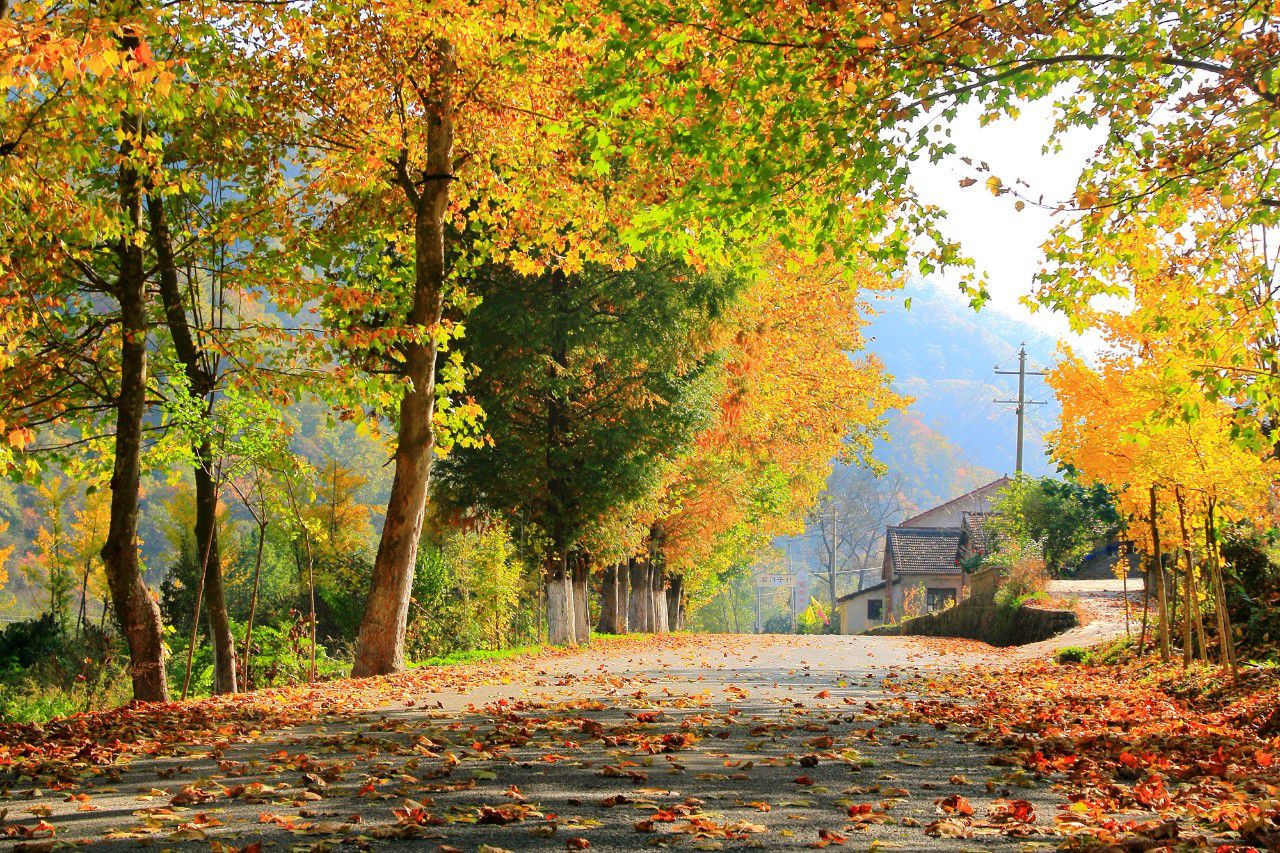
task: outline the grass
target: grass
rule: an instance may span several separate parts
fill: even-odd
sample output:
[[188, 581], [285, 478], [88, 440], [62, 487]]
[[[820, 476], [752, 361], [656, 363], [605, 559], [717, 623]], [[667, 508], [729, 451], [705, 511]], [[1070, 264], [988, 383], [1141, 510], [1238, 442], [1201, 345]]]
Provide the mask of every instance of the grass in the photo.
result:
[[543, 650], [545, 646], [541, 644], [532, 644], [508, 647], [503, 649], [491, 650], [480, 649], [454, 652], [446, 655], [432, 657], [414, 663], [413, 667], [430, 666], [444, 666], [464, 664], [486, 663], [510, 659], [535, 654]]
[[59, 686], [43, 684], [27, 679], [0, 684], [0, 722], [40, 723], [78, 713], [115, 707], [128, 701], [128, 681], [111, 684], [104, 690], [92, 691], [84, 687], [65, 689]]
[[[434, 656], [412, 663], [412, 667], [432, 667], [497, 662], [536, 654], [550, 648], [546, 644], [535, 643], [494, 650], [490, 649], [480, 649], [454, 652], [446, 655]], [[599, 633], [592, 631], [591, 642], [605, 644], [635, 638], [637, 634], [613, 634]]]

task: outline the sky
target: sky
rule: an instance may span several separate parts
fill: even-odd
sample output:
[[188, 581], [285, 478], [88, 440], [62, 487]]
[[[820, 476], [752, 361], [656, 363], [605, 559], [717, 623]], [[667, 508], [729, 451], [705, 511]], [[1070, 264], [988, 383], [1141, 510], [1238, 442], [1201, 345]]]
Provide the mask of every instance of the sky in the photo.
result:
[[[958, 241], [980, 271], [986, 272], [991, 298], [987, 309], [1007, 313], [1068, 344], [1083, 354], [1096, 354], [1102, 343], [1095, 335], [1080, 336], [1072, 333], [1063, 317], [1043, 309], [1033, 312], [1019, 301], [1032, 291], [1032, 278], [1042, 265], [1041, 247], [1054, 223], [1052, 212], [1030, 204], [1017, 212], [1013, 195], [994, 196], [984, 185], [984, 177], [958, 158], [968, 155], [976, 163], [985, 161], [1007, 186], [1020, 179], [1031, 187], [1019, 186], [1020, 193], [1034, 200], [1042, 196], [1047, 205], [1069, 199], [1085, 161], [1100, 141], [1101, 131], [1075, 130], [1066, 139], [1061, 151], [1045, 154], [1042, 148], [1052, 126], [1052, 107], [1045, 101], [1025, 105], [1018, 119], [1006, 119], [983, 126], [977, 120], [978, 108], [965, 111], [951, 125], [951, 137], [958, 155], [935, 165], [923, 161], [912, 166], [912, 180], [922, 199], [948, 211], [944, 231]], [[964, 299], [959, 290], [960, 272], [936, 275], [933, 279], [958, 300]], [[963, 189], [959, 183], [965, 177], [979, 177], [978, 183]]]

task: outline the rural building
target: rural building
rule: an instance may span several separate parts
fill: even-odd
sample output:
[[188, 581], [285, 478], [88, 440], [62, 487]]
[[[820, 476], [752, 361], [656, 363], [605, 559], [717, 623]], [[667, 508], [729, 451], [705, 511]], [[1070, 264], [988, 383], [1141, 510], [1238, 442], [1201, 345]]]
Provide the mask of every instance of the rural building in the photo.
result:
[[883, 623], [884, 619], [884, 593], [885, 583], [881, 581], [863, 589], [839, 598], [838, 603], [841, 632], [847, 634], [856, 634]]
[[881, 579], [878, 583], [841, 597], [838, 601], [842, 633], [854, 634], [883, 623], [888, 613], [900, 616], [907, 602], [922, 613], [940, 610], [958, 602], [965, 595], [965, 577], [960, 561], [973, 554], [986, 554], [990, 546], [986, 523], [992, 514], [993, 501], [997, 493], [1011, 482], [1007, 476], [994, 481], [921, 513], [886, 529]]
[[998, 479], [912, 517], [900, 523], [898, 527], [938, 527], [961, 528], [964, 514], [987, 514], [991, 512], [993, 500], [1000, 491], [1011, 484], [1012, 480], [1005, 475]]

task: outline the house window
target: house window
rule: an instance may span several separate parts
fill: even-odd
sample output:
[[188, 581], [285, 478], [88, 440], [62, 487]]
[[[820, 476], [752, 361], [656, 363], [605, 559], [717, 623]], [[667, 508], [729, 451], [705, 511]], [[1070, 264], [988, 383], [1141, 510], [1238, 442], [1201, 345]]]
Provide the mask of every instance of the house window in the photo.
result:
[[926, 605], [928, 612], [932, 612], [946, 608], [954, 604], [956, 600], [956, 591], [952, 588], [928, 588], [926, 592]]
[[867, 619], [870, 621], [878, 621], [882, 619], [883, 615], [883, 599], [877, 598], [873, 598], [867, 600]]

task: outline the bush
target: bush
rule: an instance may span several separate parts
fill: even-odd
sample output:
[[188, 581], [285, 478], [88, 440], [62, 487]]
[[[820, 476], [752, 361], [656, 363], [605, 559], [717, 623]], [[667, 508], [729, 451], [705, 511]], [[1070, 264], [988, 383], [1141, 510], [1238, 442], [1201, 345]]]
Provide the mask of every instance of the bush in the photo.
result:
[[1096, 647], [1091, 651], [1090, 662], [1109, 666], [1119, 664], [1130, 658], [1135, 647], [1135, 643], [1132, 637], [1125, 636], [1108, 643]]
[[65, 640], [63, 629], [49, 612], [36, 618], [10, 623], [0, 632], [0, 668], [18, 668], [25, 669], [60, 656], [64, 650]]
[[1091, 654], [1087, 649], [1072, 646], [1059, 649], [1055, 652], [1054, 659], [1059, 665], [1081, 664], [1090, 662]]
[[1043, 559], [1032, 554], [1024, 553], [1017, 558], [1008, 569], [1006, 577], [995, 593], [994, 602], [998, 607], [1013, 609], [1034, 598], [1043, 596], [1048, 585], [1049, 579]]
[[[295, 611], [290, 614], [291, 621], [280, 624], [255, 624], [250, 665], [250, 685], [253, 690], [305, 683], [308, 679], [311, 660], [310, 621], [305, 614]], [[212, 693], [214, 676], [213, 651], [202, 635], [192, 657], [192, 674], [188, 696], [206, 696]], [[178, 636], [170, 634], [171, 657], [168, 667], [171, 693], [180, 697], [186, 676], [186, 664], [189, 635]], [[321, 680], [344, 677], [348, 668], [348, 662], [332, 658], [323, 643], [318, 643], [316, 650], [317, 679]], [[231, 627], [242, 678], [244, 661], [239, 659], [243, 651], [245, 625], [232, 621]]]
[[124, 676], [124, 655], [117, 638], [94, 625], [85, 625], [74, 633], [60, 626], [53, 616], [46, 614], [41, 617], [8, 624], [0, 634], [0, 720], [23, 722], [38, 722], [61, 716], [119, 704], [128, 699], [129, 681]]
[[495, 649], [536, 639], [534, 621], [523, 617], [536, 611], [538, 572], [525, 572], [505, 525], [487, 524], [469, 528], [444, 531], [433, 541], [425, 541], [419, 551], [406, 644], [409, 658], [421, 661], [462, 651]]

